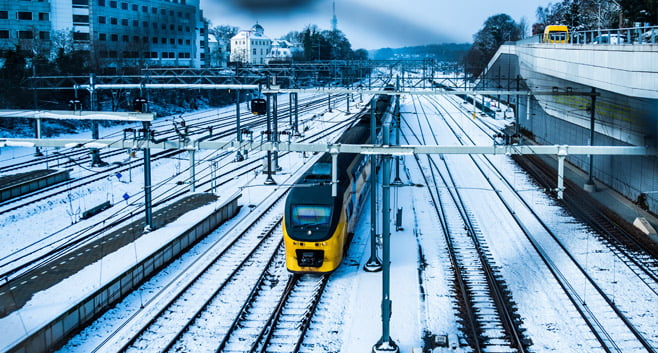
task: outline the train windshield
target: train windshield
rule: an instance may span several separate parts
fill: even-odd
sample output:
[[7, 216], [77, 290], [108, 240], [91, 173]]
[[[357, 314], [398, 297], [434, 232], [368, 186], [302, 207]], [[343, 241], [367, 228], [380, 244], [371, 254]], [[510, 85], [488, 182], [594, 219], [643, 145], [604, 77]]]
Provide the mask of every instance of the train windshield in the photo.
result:
[[315, 205], [295, 205], [291, 211], [291, 222], [293, 226], [308, 226], [329, 225], [330, 221], [331, 211], [329, 206]]

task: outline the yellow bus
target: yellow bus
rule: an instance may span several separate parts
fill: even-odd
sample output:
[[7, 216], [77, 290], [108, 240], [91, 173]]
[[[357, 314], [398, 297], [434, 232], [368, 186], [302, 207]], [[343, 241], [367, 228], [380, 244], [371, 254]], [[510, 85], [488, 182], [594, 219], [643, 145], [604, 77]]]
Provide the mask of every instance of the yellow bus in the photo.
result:
[[569, 43], [569, 31], [567, 26], [563, 25], [550, 25], [545, 28], [542, 42], [547, 43]]

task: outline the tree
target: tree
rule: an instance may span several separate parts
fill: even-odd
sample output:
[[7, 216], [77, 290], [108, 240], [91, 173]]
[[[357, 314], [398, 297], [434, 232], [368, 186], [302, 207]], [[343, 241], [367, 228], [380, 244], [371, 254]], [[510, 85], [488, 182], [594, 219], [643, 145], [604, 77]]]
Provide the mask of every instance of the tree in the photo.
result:
[[520, 39], [521, 34], [521, 30], [518, 24], [507, 14], [499, 14], [490, 17], [486, 20], [483, 26], [474, 36], [474, 42], [465, 59], [465, 66], [468, 73], [478, 76], [501, 45], [506, 41], [515, 41]]

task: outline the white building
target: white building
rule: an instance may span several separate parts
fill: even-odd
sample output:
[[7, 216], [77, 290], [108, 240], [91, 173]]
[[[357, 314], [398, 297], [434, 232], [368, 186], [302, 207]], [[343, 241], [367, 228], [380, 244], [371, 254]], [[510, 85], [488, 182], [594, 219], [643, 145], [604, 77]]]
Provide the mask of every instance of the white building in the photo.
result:
[[230, 62], [240, 62], [244, 64], [257, 65], [262, 65], [266, 64], [266, 59], [272, 47], [272, 40], [265, 36], [263, 27], [257, 23], [249, 30], [243, 30], [231, 38], [231, 49]]
[[266, 64], [277, 63], [284, 63], [291, 62], [293, 58], [293, 54], [297, 49], [294, 45], [289, 42], [285, 40], [272, 40], [272, 47], [266, 59]]

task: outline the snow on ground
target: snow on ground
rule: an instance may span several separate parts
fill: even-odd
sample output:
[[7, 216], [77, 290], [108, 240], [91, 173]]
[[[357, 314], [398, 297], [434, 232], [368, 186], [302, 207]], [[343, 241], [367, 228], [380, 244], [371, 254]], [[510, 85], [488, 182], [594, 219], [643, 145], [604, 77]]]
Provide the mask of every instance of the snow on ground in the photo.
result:
[[[392, 208], [403, 207], [403, 230], [397, 232], [392, 224], [391, 249], [391, 298], [392, 302], [391, 335], [403, 353], [421, 346], [424, 328], [434, 334], [456, 336], [460, 334], [452, 283], [452, 275], [444, 241], [437, 224], [438, 218], [427, 205], [432, 201], [424, 188], [404, 186], [392, 189], [398, 202]], [[450, 156], [449, 161], [457, 172], [469, 205], [478, 218], [478, 223], [510, 288], [530, 337], [534, 341], [531, 352], [595, 352], [600, 348], [572, 306], [567, 305], [563, 293], [544, 290], [556, 287], [555, 280], [545, 274], [545, 267], [528, 246], [510, 235], [519, 232], [514, 225], [499, 221], [496, 217], [502, 206], [491, 197], [495, 194], [492, 190], [483, 190], [476, 173], [471, 169], [465, 170], [464, 156]], [[369, 204], [366, 205], [356, 229], [354, 241], [345, 262], [333, 275], [318, 309], [321, 316], [314, 319], [308, 339], [322, 351], [368, 352], [381, 336], [381, 273], [367, 273], [362, 269], [369, 256]], [[151, 234], [135, 246], [131, 246], [111, 256], [131, 259], [130, 263], [105, 259], [102, 278], [98, 269], [102, 264], [95, 264], [53, 288], [38, 294], [23, 310], [0, 321], [0, 331], [13, 333], [0, 339], [0, 347], [4, 347], [38, 325], [37, 316], [42, 319], [60, 312], [76, 298], [71, 298], [72, 283], [86, 283], [90, 290], [98, 286], [115, 271], [129, 266], [149, 249], [149, 240], [160, 234], [162, 239], [175, 232], [178, 222]], [[223, 230], [249, 211], [244, 206], [239, 215], [142, 287], [64, 347], [62, 351], [87, 351], [119, 322], [132, 313], [155, 292], [158, 286], [175, 276], [176, 271], [213, 243], [221, 240]], [[533, 190], [532, 184], [514, 168], [507, 157], [499, 156], [494, 160], [513, 176], [517, 188], [527, 194], [535, 207], [581, 258], [589, 255], [589, 261], [593, 261], [592, 250], [602, 259], [592, 266], [609, 269], [612, 259], [601, 254], [607, 251], [591, 237], [586, 229], [567, 217], [545, 194]], [[220, 191], [224, 196], [242, 190], [241, 205], [257, 204], [269, 191], [263, 186], [261, 175], [239, 184], [235, 183]], [[404, 184], [423, 182], [413, 157], [403, 157]], [[402, 97], [404, 119], [415, 121], [421, 113], [408, 97]], [[40, 230], [20, 221], [17, 215], [14, 230], [0, 233], [43, 234]], [[624, 282], [620, 277], [627, 275], [617, 272], [616, 283], [606, 286], [611, 291], [633, 290], [633, 284]], [[179, 222], [188, 223], [215, 207], [211, 204], [182, 218]], [[421, 297], [419, 278], [419, 245], [424, 256], [425, 270], [422, 279], [425, 292]], [[10, 163], [22, 153], [16, 149], [3, 153], [2, 163]], [[447, 129], [435, 130], [443, 144], [452, 143]], [[283, 166], [303, 164], [299, 155], [289, 155]], [[107, 181], [105, 188], [121, 192], [125, 190], [114, 181]], [[135, 191], [141, 186], [141, 175], [136, 170], [133, 176]], [[48, 228], [53, 229], [64, 227], [70, 218], [59, 215], [66, 220]], [[463, 126], [469, 120], [452, 108], [452, 114], [459, 114]], [[600, 271], [605, 280], [610, 282], [611, 271]], [[174, 161], [157, 167], [175, 169]], [[314, 126], [320, 130], [331, 126], [328, 122]], [[647, 313], [646, 320], [656, 322], [653, 314]], [[87, 194], [103, 193], [101, 187]], [[630, 305], [651, 305], [650, 302]]]

